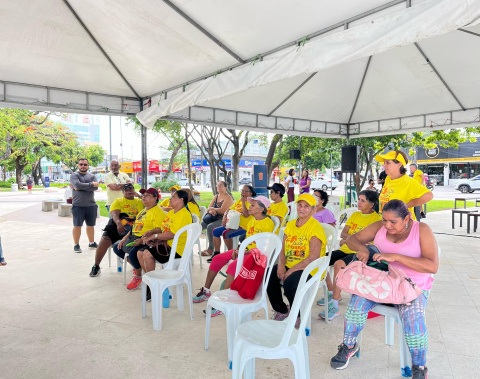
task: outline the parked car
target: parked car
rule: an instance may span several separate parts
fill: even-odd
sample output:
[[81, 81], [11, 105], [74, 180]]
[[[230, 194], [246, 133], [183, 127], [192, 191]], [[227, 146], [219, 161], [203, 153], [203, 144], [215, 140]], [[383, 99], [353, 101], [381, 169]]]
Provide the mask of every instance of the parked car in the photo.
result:
[[480, 190], [480, 175], [478, 175], [470, 179], [462, 179], [458, 181], [455, 185], [455, 189], [458, 190], [463, 193], [472, 193], [476, 190]]
[[239, 180], [239, 185], [251, 185], [252, 181], [251, 178], [247, 177], [245, 177]]
[[188, 178], [181, 178], [178, 182], [179, 185], [182, 186], [188, 186]]
[[326, 190], [330, 188], [334, 190], [338, 187], [338, 180], [333, 178], [333, 182], [331, 178], [325, 177], [324, 179], [316, 180], [312, 180], [311, 183], [310, 188], [315, 189], [319, 189]]

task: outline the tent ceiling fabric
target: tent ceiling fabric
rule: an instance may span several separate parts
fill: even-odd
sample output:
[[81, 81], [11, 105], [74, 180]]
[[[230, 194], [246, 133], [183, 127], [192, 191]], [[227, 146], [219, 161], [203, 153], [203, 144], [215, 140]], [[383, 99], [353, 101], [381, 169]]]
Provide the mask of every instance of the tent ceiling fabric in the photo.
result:
[[[139, 95], [146, 109], [137, 116], [149, 127], [161, 116], [176, 120], [215, 124], [234, 128], [294, 134], [339, 137], [418, 130], [428, 127], [447, 127], [452, 123], [471, 125], [478, 121], [480, 102], [480, 48], [480, 0], [339, 0], [335, 1], [249, 0], [230, 1], [226, 7], [223, 0], [136, 0], [17, 0], [0, 3], [0, 51], [0, 105], [33, 109], [121, 115], [134, 114], [140, 111]], [[429, 65], [414, 42], [420, 47], [442, 78]], [[297, 46], [308, 35], [310, 40]], [[461, 105], [452, 97], [453, 92]]]
[[[209, 123], [252, 130], [298, 134], [320, 133], [318, 127], [311, 130], [310, 126], [296, 127], [301, 120], [323, 123], [323, 135], [334, 136], [338, 134], [357, 136], [379, 133], [398, 133], [434, 127], [443, 128], [461, 119], [461, 124], [479, 122], [479, 111], [470, 112], [468, 117], [458, 116], [456, 111], [480, 106], [480, 101], [472, 84], [480, 82], [480, 67], [469, 62], [463, 71], [464, 62], [480, 42], [476, 36], [457, 30], [466, 26], [473, 30], [480, 17], [480, 2], [476, 0], [426, 0], [414, 2], [409, 9], [403, 3], [367, 17], [346, 30], [336, 30], [308, 41], [302, 46], [288, 47], [254, 63], [250, 63], [191, 84], [185, 87], [152, 97], [149, 108], [138, 114], [139, 119], [149, 127], [160, 117], [190, 122]], [[273, 110], [289, 96], [289, 89], [296, 92], [271, 114]], [[366, 64], [371, 55], [371, 63], [366, 73]], [[360, 84], [365, 74], [365, 80], [359, 95]], [[271, 115], [272, 121], [266, 122], [265, 115]], [[233, 50], [240, 51], [235, 45], [229, 44]], [[451, 93], [462, 100], [459, 104]], [[256, 120], [252, 122], [251, 115], [256, 115]], [[311, 79], [303, 83], [312, 74]]]

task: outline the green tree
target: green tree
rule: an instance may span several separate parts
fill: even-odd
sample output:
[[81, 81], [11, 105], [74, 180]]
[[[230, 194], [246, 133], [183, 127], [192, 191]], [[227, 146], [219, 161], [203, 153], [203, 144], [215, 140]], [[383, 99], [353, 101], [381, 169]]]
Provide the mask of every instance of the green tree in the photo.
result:
[[[159, 119], [157, 120], [152, 129], [153, 131], [162, 135], [168, 143], [168, 150], [172, 152], [168, 166], [168, 171], [164, 177], [168, 177], [173, 170], [173, 165], [176, 161], [177, 156], [181, 151], [187, 135], [187, 137], [191, 134], [187, 130], [187, 125], [184, 123]], [[135, 117], [130, 117], [126, 119], [129, 125], [131, 125], [139, 134], [141, 129], [141, 122]]]
[[22, 186], [22, 174], [26, 167], [31, 166], [30, 172], [34, 173], [38, 173], [41, 160], [44, 156], [58, 163], [64, 146], [70, 143], [78, 145], [77, 136], [62, 125], [49, 120], [50, 113], [40, 112], [35, 112], [17, 109], [0, 109], [0, 164], [6, 165], [13, 164], [15, 168], [17, 185]]

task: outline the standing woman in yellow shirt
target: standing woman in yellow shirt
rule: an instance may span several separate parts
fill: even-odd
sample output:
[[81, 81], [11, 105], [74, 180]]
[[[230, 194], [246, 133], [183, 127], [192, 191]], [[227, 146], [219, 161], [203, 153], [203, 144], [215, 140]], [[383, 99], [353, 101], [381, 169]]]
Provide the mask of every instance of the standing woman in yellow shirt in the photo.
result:
[[396, 199], [404, 201], [412, 214], [415, 221], [414, 207], [422, 205], [433, 199], [433, 193], [421, 185], [413, 178], [406, 175], [406, 170], [404, 166], [408, 163], [408, 159], [405, 153], [401, 151], [391, 151], [385, 154], [376, 156], [375, 160], [383, 164], [387, 177], [379, 197], [380, 205], [380, 213], [385, 204], [392, 199]]

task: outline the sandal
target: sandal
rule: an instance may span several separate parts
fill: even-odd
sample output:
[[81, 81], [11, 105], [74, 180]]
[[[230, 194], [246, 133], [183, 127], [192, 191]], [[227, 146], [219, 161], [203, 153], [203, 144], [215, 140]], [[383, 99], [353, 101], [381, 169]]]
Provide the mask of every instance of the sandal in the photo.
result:
[[201, 252], [201, 256], [208, 257], [206, 256], [211, 256], [213, 254], [213, 250], [212, 252], [207, 251], [209, 250], [205, 250]]
[[2, 261], [1, 263], [0, 261], [0, 266], [4, 266], [8, 264], [7, 263], [6, 261]]

